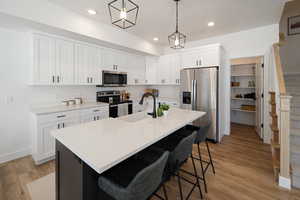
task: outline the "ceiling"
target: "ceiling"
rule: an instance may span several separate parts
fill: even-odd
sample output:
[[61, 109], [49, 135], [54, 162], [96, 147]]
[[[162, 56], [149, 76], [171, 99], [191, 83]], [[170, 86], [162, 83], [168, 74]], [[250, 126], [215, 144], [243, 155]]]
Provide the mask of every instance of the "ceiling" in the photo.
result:
[[[283, 0], [181, 0], [179, 3], [179, 30], [187, 36], [187, 41], [192, 41], [214, 36], [245, 30], [261, 26], [277, 23], [279, 22], [283, 6]], [[137, 25], [127, 30], [129, 32], [147, 40], [162, 46], [168, 45], [167, 36], [175, 31], [175, 4], [173, 0], [132, 0], [140, 6], [140, 10]], [[107, 4], [112, 0], [48, 0], [62, 6], [107, 24], [111, 24]], [[97, 15], [92, 16], [87, 13], [87, 9], [93, 9], [97, 11]], [[214, 27], [208, 27], [207, 24], [212, 21], [216, 23]], [[154, 42], [153, 37], [158, 37], [160, 41]]]

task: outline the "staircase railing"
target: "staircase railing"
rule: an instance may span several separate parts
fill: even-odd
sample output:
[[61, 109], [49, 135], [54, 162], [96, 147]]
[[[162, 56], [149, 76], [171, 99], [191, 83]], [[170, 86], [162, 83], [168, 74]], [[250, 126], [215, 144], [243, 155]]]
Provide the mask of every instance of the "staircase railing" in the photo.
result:
[[280, 44], [274, 44], [271, 51], [270, 62], [271, 72], [270, 77], [274, 77], [270, 84], [270, 116], [272, 122], [270, 126], [272, 134], [271, 139], [271, 148], [272, 152], [273, 166], [275, 178], [279, 182], [279, 186], [290, 189], [291, 187], [290, 170], [290, 106], [291, 96], [287, 95], [282, 66], [280, 55]]

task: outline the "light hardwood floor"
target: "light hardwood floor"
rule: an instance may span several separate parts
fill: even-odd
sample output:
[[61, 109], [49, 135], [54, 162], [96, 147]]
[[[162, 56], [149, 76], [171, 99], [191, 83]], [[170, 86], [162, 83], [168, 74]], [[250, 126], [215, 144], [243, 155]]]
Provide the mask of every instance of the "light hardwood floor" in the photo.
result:
[[[300, 200], [300, 190], [295, 189], [288, 191], [279, 188], [274, 181], [270, 149], [269, 145], [262, 144], [252, 127], [250, 127], [233, 124], [232, 127], [231, 136], [225, 136], [222, 144], [210, 144], [212, 155], [214, 159], [216, 171], [216, 175], [212, 174], [211, 170], [207, 173], [208, 191], [204, 198], [211, 200], [248, 200], [252, 199], [259, 200]], [[6, 163], [0, 165], [0, 200], [30, 200], [26, 186], [26, 184], [55, 171], [54, 162], [49, 162], [40, 166], [35, 166], [30, 156], [21, 159]], [[178, 199], [177, 182], [173, 179], [167, 183], [167, 188], [169, 199], [173, 200]], [[194, 190], [191, 200], [199, 199], [199, 192]], [[184, 167], [188, 169], [192, 168], [190, 160]], [[185, 191], [191, 186], [184, 184]], [[206, 149], [203, 145], [202, 149], [203, 155]]]

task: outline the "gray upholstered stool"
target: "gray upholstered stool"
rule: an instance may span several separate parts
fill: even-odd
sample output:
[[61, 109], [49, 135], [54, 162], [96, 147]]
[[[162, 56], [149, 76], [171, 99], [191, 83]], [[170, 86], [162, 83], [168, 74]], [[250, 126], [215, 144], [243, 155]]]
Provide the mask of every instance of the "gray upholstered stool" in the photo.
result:
[[102, 190], [110, 196], [117, 200], [145, 200], [150, 198], [159, 188], [162, 184], [165, 196], [165, 199], [167, 199], [166, 191], [162, 181], [163, 174], [168, 160], [169, 152], [166, 151], [161, 154], [154, 162], [150, 163], [139, 159], [135, 157], [130, 158], [109, 170], [99, 177], [98, 184], [101, 190]]
[[[186, 133], [187, 137], [178, 137], [176, 132], [151, 147], [154, 148], [158, 148], [164, 151], [170, 151], [169, 159], [168, 162], [167, 169], [169, 176], [175, 175], [177, 177], [178, 181], [179, 190], [181, 199], [183, 200], [183, 195], [181, 183], [182, 180], [194, 186], [192, 188], [185, 199], [189, 199], [190, 196], [196, 187], [198, 187], [200, 194], [201, 198], [203, 198], [201, 188], [199, 181], [197, 177], [195, 179], [196, 182], [193, 182], [187, 179], [180, 175], [180, 172], [186, 172], [182, 170], [181, 171], [181, 167], [189, 157], [191, 157], [194, 170], [194, 173], [197, 174], [197, 170], [195, 164], [194, 159], [192, 156], [192, 149], [195, 139], [197, 135], [197, 131], [191, 131], [193, 132]], [[182, 129], [178, 132], [185, 131], [190, 131], [188, 130]]]
[[[189, 125], [188, 125], [184, 128], [187, 129], [191, 131], [197, 131], [198, 133], [195, 139], [194, 144], [196, 144], [198, 149], [198, 157], [194, 156], [192, 157], [195, 159], [200, 161], [201, 168], [202, 172], [202, 177], [199, 177], [198, 174], [196, 174], [194, 175], [198, 177], [204, 182], [205, 192], [207, 192], [207, 185], [205, 175], [209, 166], [211, 166], [214, 174], [215, 174], [215, 170], [212, 158], [207, 140], [207, 138], [208, 132], [211, 126], [211, 124], [207, 124], [207, 125], [201, 127], [197, 127]], [[203, 160], [201, 155], [200, 146], [201, 143], [205, 143], [206, 145], [207, 150], [209, 158], [209, 161]], [[186, 137], [186, 133], [189, 133], [187, 132], [182, 131], [177, 133], [179, 134], [177, 135], [181, 135], [181, 137]], [[206, 164], [205, 168], [204, 165], [204, 164]]]

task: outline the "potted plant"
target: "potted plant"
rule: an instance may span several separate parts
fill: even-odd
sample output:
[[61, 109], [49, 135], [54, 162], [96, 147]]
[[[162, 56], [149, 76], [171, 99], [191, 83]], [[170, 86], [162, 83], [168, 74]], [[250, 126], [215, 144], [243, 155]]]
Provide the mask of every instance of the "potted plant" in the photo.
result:
[[168, 113], [169, 108], [170, 110], [170, 106], [166, 104], [163, 104], [159, 107], [162, 109], [164, 115], [166, 116]]

